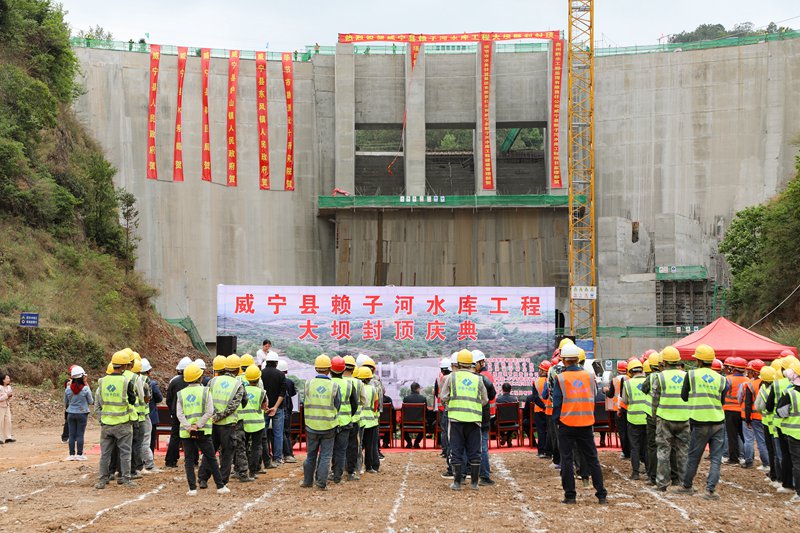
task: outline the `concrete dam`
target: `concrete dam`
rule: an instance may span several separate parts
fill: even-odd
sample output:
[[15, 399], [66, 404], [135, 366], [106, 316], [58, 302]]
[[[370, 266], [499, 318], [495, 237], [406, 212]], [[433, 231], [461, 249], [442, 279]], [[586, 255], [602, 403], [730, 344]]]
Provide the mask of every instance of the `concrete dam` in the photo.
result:
[[[479, 53], [468, 46], [453, 50], [426, 47], [410, 70], [410, 54], [403, 48], [384, 53], [366, 53], [351, 44], [341, 44], [294, 63], [295, 191], [282, 191], [282, 180], [273, 179], [273, 190], [259, 191], [255, 61], [241, 60], [237, 109], [239, 185], [225, 186], [227, 58], [211, 58], [209, 92], [213, 183], [201, 182], [201, 99], [200, 58], [189, 54], [183, 90], [184, 183], [171, 182], [177, 91], [177, 57], [164, 53], [160, 68], [157, 107], [158, 181], [145, 179], [147, 162], [149, 53], [76, 47], [85, 89], [74, 108], [118, 170], [115, 183], [136, 195], [140, 212], [138, 270], [161, 291], [155, 305], [166, 318], [191, 316], [205, 342], [215, 342], [217, 284], [308, 285], [555, 286], [559, 309], [568, 310], [568, 212], [564, 189], [551, 188], [549, 150], [494, 151], [495, 190], [482, 191], [479, 142], [481, 94]], [[716, 247], [738, 209], [770, 200], [794, 176], [800, 113], [800, 38], [746, 45], [671, 52], [599, 54], [595, 61], [595, 139], [598, 290], [598, 356], [611, 357], [669, 344], [663, 333], [705, 324], [720, 311], [715, 292], [728, 275]], [[547, 138], [550, 125], [550, 51], [544, 46], [501, 48], [494, 46], [489, 130], [501, 141], [499, 131], [537, 129]], [[280, 61], [267, 61], [271, 175], [283, 178], [287, 118]], [[426, 145], [427, 131], [464, 130], [476, 138], [473, 151], [441, 152]], [[359, 145], [360, 132], [373, 130], [403, 136], [403, 145], [376, 150]], [[562, 175], [567, 179], [566, 63], [560, 134]], [[400, 195], [453, 197], [454, 202], [430, 207], [397, 202]], [[356, 196], [332, 197], [337, 187]]]

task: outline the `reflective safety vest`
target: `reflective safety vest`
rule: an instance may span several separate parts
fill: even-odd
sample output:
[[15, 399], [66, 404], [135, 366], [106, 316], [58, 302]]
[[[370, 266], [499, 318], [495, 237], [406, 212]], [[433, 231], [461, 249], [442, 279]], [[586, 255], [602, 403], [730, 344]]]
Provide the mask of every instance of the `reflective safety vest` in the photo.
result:
[[482, 407], [479, 384], [482, 378], [481, 376], [471, 372], [460, 370], [449, 375], [449, 383], [448, 416], [450, 420], [465, 423], [481, 423], [482, 419]]
[[627, 380], [626, 376], [618, 375], [612, 379], [615, 389], [615, 394], [614, 399], [616, 403], [617, 411], [621, 409], [627, 410], [628, 406], [622, 399], [622, 389], [624, 386], [624, 384]]
[[776, 429], [776, 436], [778, 429], [782, 429], [783, 419], [776, 416], [776, 413], [778, 401], [782, 394], [792, 386], [790, 382], [787, 378], [783, 377], [773, 382], [774, 398], [774, 406], [771, 414], [773, 415], [772, 422], [773, 420], [773, 425]]
[[741, 407], [738, 400], [738, 394], [741, 386], [745, 384], [749, 379], [743, 375], [728, 375], [726, 379], [728, 386], [725, 397], [725, 402], [723, 406], [723, 410], [728, 411], [741, 411]]
[[592, 426], [595, 420], [594, 416], [595, 394], [593, 390], [593, 379], [589, 372], [582, 370], [576, 371], [565, 371], [557, 375], [558, 382], [562, 393], [562, 402], [560, 420], [563, 424], [572, 427], [581, 427]]
[[720, 375], [706, 366], [688, 371], [687, 378], [690, 382], [690, 388], [688, 400], [690, 412], [690, 419], [699, 422], [722, 422], [725, 417], [722, 407], [721, 395], [725, 389], [726, 380]]
[[371, 428], [377, 426], [379, 423], [379, 416], [376, 407], [377, 391], [374, 385], [368, 384], [364, 384], [362, 383], [367, 403], [361, 410], [359, 423], [360, 427], [367, 428]]
[[[189, 425], [197, 423], [202, 417], [205, 412], [207, 404], [211, 399], [209, 389], [199, 384], [192, 384], [178, 392], [182, 406], [183, 413]], [[205, 435], [210, 435], [212, 432], [212, 425], [209, 420], [200, 430]], [[181, 426], [180, 433], [180, 438], [190, 438], [190, 433]]]
[[782, 433], [795, 439], [800, 440], [800, 393], [793, 387], [791, 387], [784, 393], [790, 397], [790, 408], [788, 416], [783, 418], [781, 421], [781, 429]]
[[340, 428], [348, 425], [352, 422], [352, 415], [350, 401], [350, 396], [353, 390], [353, 386], [352, 382], [344, 378], [338, 377], [331, 378], [339, 387], [341, 401], [338, 413], [338, 424]]
[[[137, 392], [137, 400], [136, 404], [135, 409], [138, 414], [138, 421], [141, 422], [147, 418], [149, 414], [149, 405], [144, 402], [144, 398], [140, 398]], [[137, 379], [145, 392], [147, 387], [146, 384], [147, 376], [141, 374], [137, 375], [135, 373]]]
[[130, 422], [133, 411], [128, 401], [127, 390], [129, 382], [123, 374], [112, 374], [104, 376], [98, 380], [98, 391], [102, 402], [100, 414], [100, 420], [101, 424], [110, 426], [122, 424]]
[[324, 378], [316, 377], [311, 380], [307, 381], [305, 386], [304, 415], [305, 425], [310, 429], [316, 431], [327, 431], [336, 428], [338, 424], [337, 417], [337, 410], [334, 405], [334, 388], [336, 385], [331, 378]]
[[[212, 379], [208, 385], [211, 391], [215, 412], [223, 412], [236, 393], [241, 382], [236, 378], [229, 375], [219, 375]], [[235, 411], [223, 419], [214, 422], [214, 425], [229, 425], [238, 422], [238, 413]]]
[[351, 415], [351, 423], [357, 424], [360, 422], [363, 406], [361, 403], [361, 393], [363, 389], [363, 383], [358, 379], [351, 376], [343, 378], [350, 382], [355, 389], [358, 403], [357, 411]]
[[656, 416], [664, 420], [678, 422], [685, 422], [689, 420], [690, 412], [688, 403], [683, 401], [681, 397], [681, 392], [686, 375], [684, 371], [677, 369], [669, 368], [656, 375], [660, 386], [660, 391], [659, 403], [656, 410]]
[[[437, 378], [438, 391], [441, 392], [444, 383], [448, 376], [441, 372]], [[440, 412], [445, 410], [444, 404], [442, 404], [437, 395], [434, 399], [437, 404], [437, 408]]]
[[[537, 391], [539, 396], [545, 404], [546, 406], [550, 406], [552, 413], [552, 402], [549, 400], [544, 400], [542, 397], [544, 386], [546, 382], [546, 377], [542, 375], [543, 376], [538, 377], [534, 383], [534, 385]], [[544, 409], [535, 404], [534, 405], [534, 412], [537, 413], [542, 412], [546, 412], [546, 409]]]
[[625, 381], [624, 385], [628, 402], [627, 423], [637, 425], [646, 425], [647, 421], [648, 408], [647, 401], [648, 396], [642, 392], [642, 386], [646, 378], [643, 376], [637, 376]]
[[253, 433], [259, 431], [265, 428], [264, 412], [261, 408], [265, 400], [266, 392], [260, 387], [248, 384], [245, 388], [245, 394], [249, 400], [245, 407], [238, 409], [238, 418], [243, 421], [243, 428], [246, 433]]
[[[494, 417], [496, 414], [496, 399], [489, 400], [489, 408], [490, 416]], [[487, 370], [484, 370], [480, 372], [481, 375], [486, 377], [490, 380], [493, 385], [495, 381], [492, 373]]]
[[[776, 433], [773, 422], [773, 413], [765, 409], [763, 412], [759, 413], [762, 419], [762, 424], [766, 426], [771, 435], [776, 436]], [[773, 385], [769, 382], [765, 383], [762, 382], [758, 392], [758, 395], [760, 399], [766, 407], [766, 402]]]
[[746, 393], [749, 389], [752, 398], [751, 415], [751, 420], [762, 420], [762, 415], [754, 409], [754, 405], [760, 391], [761, 383], [761, 379], [755, 378], [744, 383], [742, 388], [740, 405], [741, 411], [741, 418], [745, 420], [745, 403]]
[[138, 422], [139, 417], [138, 410], [138, 405], [139, 401], [138, 394], [136, 387], [137, 375], [130, 370], [125, 370], [122, 375], [125, 377], [128, 382], [134, 384], [134, 392], [136, 396], [136, 403], [128, 408], [130, 409], [129, 413], [130, 421], [134, 422]]

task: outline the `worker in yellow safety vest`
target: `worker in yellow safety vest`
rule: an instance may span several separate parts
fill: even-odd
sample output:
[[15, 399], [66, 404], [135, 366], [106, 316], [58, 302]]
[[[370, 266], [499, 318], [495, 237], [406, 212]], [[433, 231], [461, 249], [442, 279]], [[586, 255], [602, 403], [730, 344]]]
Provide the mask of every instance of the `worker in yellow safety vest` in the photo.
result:
[[307, 437], [307, 456], [303, 466], [304, 479], [299, 486], [309, 489], [315, 482], [317, 488], [323, 490], [327, 488], [328, 475], [338, 423], [338, 417], [341, 397], [338, 385], [330, 378], [331, 360], [327, 355], [323, 354], [316, 357], [314, 364], [317, 375], [305, 383], [304, 410], [304, 415]]

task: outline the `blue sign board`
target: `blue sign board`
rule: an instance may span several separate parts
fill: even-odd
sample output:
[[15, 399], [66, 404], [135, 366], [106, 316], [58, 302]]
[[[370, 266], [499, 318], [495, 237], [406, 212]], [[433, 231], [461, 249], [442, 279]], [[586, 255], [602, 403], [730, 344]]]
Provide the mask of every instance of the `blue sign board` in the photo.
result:
[[19, 325], [22, 327], [39, 327], [39, 313], [30, 313], [24, 312], [20, 314], [20, 320]]

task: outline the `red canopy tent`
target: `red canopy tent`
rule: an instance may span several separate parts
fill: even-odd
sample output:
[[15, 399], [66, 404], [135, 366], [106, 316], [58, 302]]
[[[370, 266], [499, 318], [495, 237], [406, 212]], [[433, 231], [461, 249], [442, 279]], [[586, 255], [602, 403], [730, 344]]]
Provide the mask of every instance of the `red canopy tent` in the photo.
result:
[[742, 357], [747, 360], [757, 359], [770, 360], [777, 358], [783, 350], [790, 350], [796, 355], [798, 351], [796, 347], [783, 345], [747, 329], [725, 318], [721, 317], [702, 329], [676, 342], [672, 345], [678, 349], [683, 359], [691, 359], [697, 345], [706, 344], [714, 348], [717, 358], [732, 356]]

